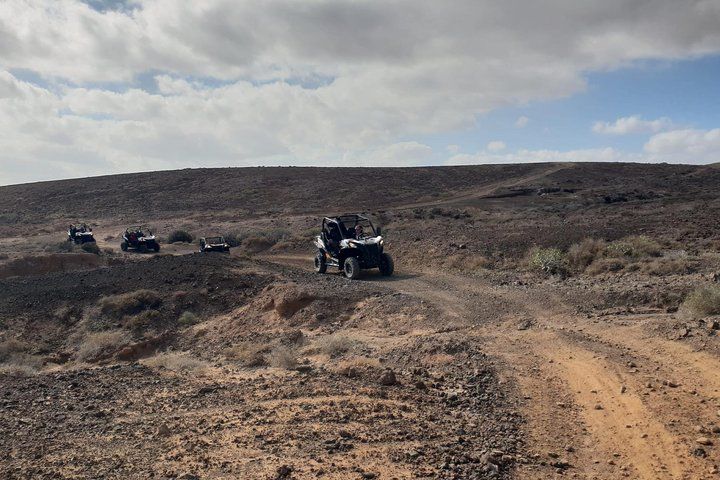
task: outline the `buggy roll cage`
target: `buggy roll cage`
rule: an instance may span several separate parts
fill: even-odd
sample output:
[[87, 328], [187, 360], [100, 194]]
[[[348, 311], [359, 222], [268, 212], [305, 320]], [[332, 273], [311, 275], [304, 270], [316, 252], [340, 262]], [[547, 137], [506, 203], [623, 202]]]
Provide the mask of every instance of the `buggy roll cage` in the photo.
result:
[[372, 232], [372, 236], [376, 236], [380, 235], [380, 230], [375, 228], [371, 220], [367, 216], [356, 214], [345, 214], [332, 217], [324, 217], [322, 223], [322, 234], [324, 235], [330, 231], [328, 225], [336, 225], [342, 239], [354, 239], [354, 227], [361, 222], [366, 222]]

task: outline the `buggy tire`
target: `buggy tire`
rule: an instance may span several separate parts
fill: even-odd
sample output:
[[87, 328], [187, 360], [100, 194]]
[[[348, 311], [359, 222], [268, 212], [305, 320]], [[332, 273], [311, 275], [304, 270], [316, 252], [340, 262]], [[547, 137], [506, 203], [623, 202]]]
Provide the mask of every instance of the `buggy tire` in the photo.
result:
[[359, 278], [361, 270], [359, 262], [356, 257], [348, 257], [345, 261], [343, 266], [343, 270], [345, 275], [348, 279], [354, 280]]
[[315, 271], [322, 274], [326, 273], [327, 269], [327, 265], [324, 252], [319, 251], [315, 254], [314, 263]]
[[127, 251], [128, 249], [128, 243], [126, 242], [122, 242], [120, 246], [121, 250], [123, 251]]
[[382, 253], [381, 255], [379, 268], [380, 272], [383, 276], [391, 276], [394, 271], [394, 263], [392, 257], [386, 253]]
[[158, 252], [160, 251], [160, 245], [156, 243], [152, 248], [153, 251], [157, 253]]

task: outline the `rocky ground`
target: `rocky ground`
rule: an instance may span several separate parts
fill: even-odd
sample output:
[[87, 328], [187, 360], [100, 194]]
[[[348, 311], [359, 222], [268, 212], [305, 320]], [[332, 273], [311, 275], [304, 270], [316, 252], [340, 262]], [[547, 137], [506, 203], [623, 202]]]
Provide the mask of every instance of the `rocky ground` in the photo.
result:
[[[10, 187], [0, 188], [1, 217], [0, 302], [0, 478], [436, 478], [447, 479], [498, 478], [679, 479], [718, 478], [720, 432], [720, 312], [699, 315], [689, 310], [687, 300], [699, 287], [713, 289], [720, 267], [718, 169], [714, 167], [567, 164], [438, 169], [363, 170], [264, 169], [174, 172], [73, 181]], [[351, 207], [338, 192], [345, 178], [365, 179], [348, 187], [386, 233], [386, 248], [396, 256], [397, 274], [389, 279], [370, 272], [353, 283], [336, 274], [313, 273], [311, 240], [324, 204]], [[127, 211], [119, 212], [113, 190], [145, 190], [155, 208], [149, 216], [163, 242], [160, 255], [119, 252], [119, 233], [126, 222], [139, 222], [142, 209], [129, 198]], [[197, 254], [195, 245], [164, 241], [178, 227], [198, 236], [209, 232], [232, 234], [238, 246], [229, 254]], [[85, 253], [62, 242], [64, 225], [79, 218], [94, 225], [100, 253]], [[567, 265], [554, 275], [532, 266], [538, 247], [557, 247]], [[178, 191], [201, 191], [210, 183], [228, 194], [216, 212], [204, 207], [202, 195], [176, 202]], [[97, 193], [95, 209], [66, 197], [80, 188]], [[402, 187], [385, 196], [373, 194], [390, 176]], [[327, 191], [308, 187], [320, 173], [329, 178]], [[578, 253], [578, 243], [587, 236], [595, 240]]]

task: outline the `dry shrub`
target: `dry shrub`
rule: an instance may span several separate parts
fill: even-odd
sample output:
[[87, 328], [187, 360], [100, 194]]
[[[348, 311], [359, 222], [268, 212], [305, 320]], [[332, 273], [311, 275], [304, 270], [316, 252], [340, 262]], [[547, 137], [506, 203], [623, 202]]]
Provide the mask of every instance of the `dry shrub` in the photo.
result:
[[90, 253], [98, 255], [100, 254], [100, 249], [98, 245], [94, 242], [89, 242], [81, 245], [80, 249], [87, 253]]
[[75, 243], [70, 241], [64, 241], [62, 242], [58, 242], [47, 246], [43, 249], [47, 252], [69, 253], [78, 251]]
[[91, 362], [101, 360], [110, 357], [117, 351], [128, 344], [130, 341], [130, 337], [126, 331], [113, 331], [101, 332], [88, 335], [84, 341], [80, 346], [77, 353], [77, 360]]
[[639, 270], [646, 274], [659, 276], [677, 274], [679, 275], [692, 273], [694, 270], [693, 266], [686, 260], [681, 258], [659, 258], [651, 261], [642, 263]]
[[272, 247], [279, 242], [289, 237], [289, 231], [277, 228], [269, 228], [271, 229], [259, 230], [252, 230], [233, 235], [233, 240], [239, 244], [242, 243], [244, 250], [254, 253], [264, 251]]
[[189, 326], [194, 325], [200, 322], [199, 317], [193, 313], [189, 311], [184, 311], [180, 316], [177, 323], [181, 326]]
[[15, 355], [20, 354], [27, 352], [31, 348], [29, 344], [18, 339], [12, 338], [0, 342], [0, 362], [4, 362], [8, 360]]
[[126, 327], [139, 330], [145, 329], [156, 325], [161, 319], [161, 313], [157, 310], [152, 309], [148, 310], [145, 310], [136, 315], [123, 317], [123, 322]]
[[267, 365], [265, 354], [267, 352], [268, 348], [266, 344], [248, 341], [246, 341], [225, 350], [225, 356], [230, 360], [236, 361], [244, 367], [259, 367]]
[[230, 233], [225, 233], [223, 236], [227, 244], [231, 247], [238, 247], [241, 245], [242, 241], [242, 237], [239, 235], [233, 232], [228, 232]]
[[6, 376], [15, 378], [32, 376], [36, 374], [38, 370], [31, 366], [22, 364], [13, 363], [9, 364], [0, 365], [0, 376]]
[[349, 358], [338, 363], [335, 369], [336, 372], [342, 375], [350, 377], [356, 377], [368, 372], [376, 370], [381, 367], [380, 361], [378, 359], [361, 356]]
[[606, 245], [604, 241], [590, 238], [586, 238], [580, 242], [572, 245], [569, 250], [567, 256], [567, 260], [570, 268], [576, 271], [582, 272], [598, 258], [603, 255]]
[[180, 242], [187, 243], [192, 243], [194, 238], [189, 232], [182, 230], [175, 230], [168, 235], [167, 241], [170, 243]]
[[325, 336], [320, 338], [315, 341], [315, 345], [319, 351], [333, 358], [341, 355], [353, 349], [359, 342], [345, 335], [336, 333], [331, 335]]
[[124, 316], [138, 314], [144, 310], [153, 309], [159, 306], [162, 302], [160, 295], [156, 292], [144, 289], [128, 293], [104, 297], [98, 302], [102, 313], [116, 319], [120, 319]]
[[274, 245], [274, 242], [266, 238], [258, 237], [248, 237], [243, 242], [243, 248], [247, 251], [254, 253], [264, 251], [270, 248]]
[[288, 369], [294, 369], [298, 363], [298, 353], [296, 348], [283, 346], [279, 346], [275, 348], [268, 354], [267, 359], [269, 364], [274, 367]]
[[207, 369], [210, 365], [202, 360], [185, 353], [173, 352], [164, 352], [141, 362], [152, 368], [163, 368], [175, 372], [195, 372]]
[[489, 268], [492, 263], [488, 258], [478, 254], [469, 254], [465, 255], [457, 254], [446, 256], [445, 262], [445, 266], [449, 268], [461, 271], [475, 271]]
[[628, 260], [624, 258], [599, 258], [586, 268], [585, 273], [592, 275], [598, 275], [603, 273], [616, 272], [622, 271], [628, 264]]
[[272, 251], [284, 251], [289, 250], [295, 247], [295, 243], [288, 241], [281, 241], [279, 242], [274, 244], [271, 248]]
[[716, 315], [720, 314], [720, 285], [707, 285], [697, 289], [688, 295], [682, 305], [682, 309], [695, 317], [701, 317], [709, 315]]

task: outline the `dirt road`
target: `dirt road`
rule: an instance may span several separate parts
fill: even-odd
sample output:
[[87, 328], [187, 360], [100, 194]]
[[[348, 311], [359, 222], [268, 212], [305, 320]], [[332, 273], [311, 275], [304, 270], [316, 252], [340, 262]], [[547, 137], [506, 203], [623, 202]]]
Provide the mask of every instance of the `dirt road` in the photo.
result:
[[[720, 361], [712, 355], [654, 334], [647, 326], [667, 313], [595, 317], [577, 313], [572, 305], [572, 296], [550, 282], [537, 288], [494, 284], [487, 279], [434, 272], [401, 272], [394, 280], [382, 283], [402, 293], [419, 297], [439, 308], [445, 315], [438, 322], [438, 334], [450, 328], [460, 330], [483, 350], [498, 359], [509, 390], [521, 398], [526, 422], [526, 437], [533, 461], [517, 467], [517, 478], [548, 478], [554, 476], [601, 479], [629, 478], [640, 479], [688, 479], [717, 478], [718, 455], [716, 449], [720, 400]], [[272, 261], [307, 269], [311, 262], [302, 256], [273, 257]], [[382, 279], [374, 276], [367, 279], [376, 282]]]

